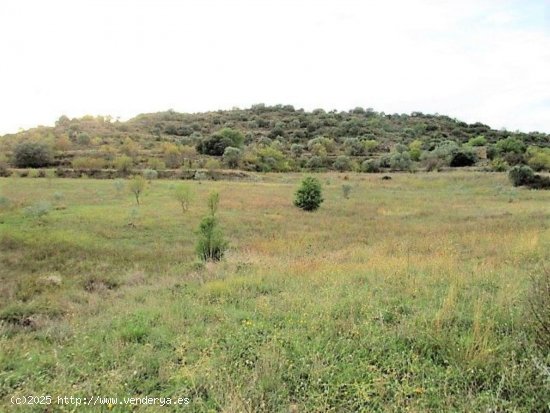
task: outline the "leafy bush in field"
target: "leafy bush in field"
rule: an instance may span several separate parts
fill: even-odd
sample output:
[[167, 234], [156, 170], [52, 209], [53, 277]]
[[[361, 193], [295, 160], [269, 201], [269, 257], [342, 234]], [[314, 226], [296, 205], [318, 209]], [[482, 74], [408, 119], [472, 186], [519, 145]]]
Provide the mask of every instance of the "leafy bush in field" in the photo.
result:
[[33, 168], [44, 167], [50, 165], [52, 161], [52, 152], [50, 147], [46, 144], [39, 142], [22, 142], [16, 146], [13, 153], [15, 166], [21, 168]]
[[233, 147], [229, 146], [231, 147], [226, 147], [223, 154], [223, 161], [228, 167], [233, 168], [237, 168], [239, 165], [241, 158], [241, 151], [239, 148]]
[[144, 190], [146, 185], [146, 181], [143, 176], [139, 175], [136, 175], [130, 180], [129, 185], [129, 189], [135, 197], [137, 205], [139, 206], [140, 204], [140, 197]]
[[508, 170], [509, 166], [508, 164], [503, 158], [497, 157], [498, 158], [494, 158], [491, 162], [491, 167], [493, 171], [500, 172], [504, 172]]
[[313, 177], [307, 177], [302, 180], [300, 188], [296, 191], [295, 196], [294, 205], [304, 210], [309, 211], [313, 211], [318, 209], [324, 200], [322, 196], [322, 189], [321, 184], [319, 180]]
[[532, 180], [534, 176], [534, 172], [529, 166], [523, 165], [517, 165], [509, 170], [509, 178], [514, 186], [519, 186], [526, 185]]
[[51, 210], [51, 205], [48, 203], [44, 201], [39, 201], [33, 205], [28, 207], [24, 210], [26, 216], [36, 219], [41, 219], [47, 215], [48, 215]]
[[380, 171], [380, 165], [378, 160], [374, 159], [368, 159], [364, 161], [363, 161], [361, 165], [361, 171], [364, 172], [371, 173], [375, 173]]
[[182, 208], [182, 212], [185, 213], [189, 208], [192, 197], [190, 186], [186, 184], [179, 184], [175, 189], [174, 193], [174, 197], [178, 202]]
[[209, 214], [201, 220], [199, 227], [199, 238], [197, 242], [196, 249], [197, 254], [201, 260], [206, 261], [210, 260], [215, 261], [220, 261], [228, 247], [228, 243], [224, 238], [223, 233], [219, 227], [218, 221], [215, 215], [218, 209], [219, 203], [219, 193], [215, 192], [209, 195], [208, 202]]
[[154, 180], [158, 178], [158, 173], [156, 170], [150, 169], [144, 169], [142, 172], [143, 177], [147, 180], [149, 181]]
[[227, 249], [228, 243], [224, 238], [217, 219], [215, 216], [209, 215], [202, 219], [199, 228], [199, 237], [196, 248], [196, 252], [201, 260], [206, 261], [210, 260], [215, 261], [220, 261]]

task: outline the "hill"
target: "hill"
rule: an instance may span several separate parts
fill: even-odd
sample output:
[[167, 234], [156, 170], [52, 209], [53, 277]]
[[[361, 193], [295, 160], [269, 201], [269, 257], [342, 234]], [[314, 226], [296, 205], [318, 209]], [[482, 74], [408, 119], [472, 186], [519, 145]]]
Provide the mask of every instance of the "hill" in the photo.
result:
[[[518, 163], [530, 163], [537, 170], [550, 169], [550, 135], [544, 133], [495, 130], [481, 123], [470, 124], [443, 115], [414, 112], [410, 114], [390, 114], [362, 108], [339, 112], [317, 109], [310, 112], [287, 105], [268, 106], [260, 103], [249, 108], [201, 113], [180, 113], [170, 110], [164, 112], [141, 114], [125, 122], [102, 116], [89, 116], [71, 119], [65, 116], [60, 117], [53, 127], [40, 127], [0, 137], [0, 152], [9, 167], [39, 167], [52, 166], [82, 170], [113, 168], [118, 170], [199, 168], [218, 169], [222, 167], [255, 171], [321, 170], [359, 170], [371, 172], [386, 168], [396, 170], [431, 169], [478, 165], [499, 170]], [[23, 140], [45, 144], [50, 156], [42, 162], [27, 164], [18, 160], [14, 150]]]

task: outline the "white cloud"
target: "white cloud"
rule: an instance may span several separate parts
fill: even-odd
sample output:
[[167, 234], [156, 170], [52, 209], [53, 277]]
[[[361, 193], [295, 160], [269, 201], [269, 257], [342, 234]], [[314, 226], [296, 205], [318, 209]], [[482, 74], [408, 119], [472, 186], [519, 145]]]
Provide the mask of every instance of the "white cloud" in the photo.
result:
[[0, 5], [0, 132], [12, 132], [18, 128], [51, 123], [60, 115], [109, 114], [126, 118], [142, 112], [162, 110], [198, 111], [247, 106], [257, 102], [291, 104], [304, 108], [349, 109], [356, 106], [371, 107], [387, 113], [419, 111], [446, 114], [471, 122], [480, 121], [497, 128], [550, 131], [550, 30], [544, 16], [550, 8], [546, 2], [488, 1], [467, 0], [460, 2], [420, 0], [410, 1], [296, 0], [236, 1], [60, 1], [4, 0]]

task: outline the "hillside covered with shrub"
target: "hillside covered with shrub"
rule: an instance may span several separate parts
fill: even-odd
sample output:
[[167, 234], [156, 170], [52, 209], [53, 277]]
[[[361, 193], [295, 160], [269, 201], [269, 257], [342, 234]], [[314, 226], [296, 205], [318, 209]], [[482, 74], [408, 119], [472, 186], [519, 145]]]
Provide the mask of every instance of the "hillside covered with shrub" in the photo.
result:
[[261, 172], [277, 172], [307, 170], [327, 170], [377, 172], [381, 170], [411, 171], [420, 169], [433, 170], [449, 167], [475, 166], [503, 172], [513, 165], [526, 164], [538, 171], [550, 170], [550, 135], [544, 133], [495, 130], [481, 123], [470, 124], [442, 115], [432, 115], [415, 112], [411, 114], [389, 114], [359, 107], [349, 111], [328, 111], [317, 109], [309, 112], [286, 105], [267, 106], [259, 103], [250, 108], [192, 114], [169, 111], [139, 115], [125, 122], [102, 116], [88, 116], [72, 119], [62, 115], [52, 127], [39, 127], [0, 137], [0, 174], [10, 174], [12, 168], [35, 168], [56, 167], [60, 170], [67, 169], [87, 171], [109, 169], [128, 174], [137, 169], [151, 170], [208, 169], [238, 169]]

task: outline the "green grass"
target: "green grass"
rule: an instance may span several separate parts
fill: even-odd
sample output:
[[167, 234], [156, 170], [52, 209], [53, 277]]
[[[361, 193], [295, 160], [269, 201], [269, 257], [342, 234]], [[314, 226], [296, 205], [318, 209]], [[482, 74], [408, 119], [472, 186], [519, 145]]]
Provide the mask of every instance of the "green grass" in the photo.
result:
[[[185, 408], [157, 407], [158, 411], [237, 412], [486, 411], [542, 412], [550, 409], [550, 379], [542, 367], [550, 365], [550, 356], [536, 351], [526, 320], [526, 292], [531, 280], [550, 259], [550, 193], [511, 188], [504, 174], [455, 172], [434, 174], [394, 174], [391, 181], [381, 181], [379, 175], [321, 174], [325, 201], [317, 212], [306, 213], [291, 205], [301, 174], [265, 175], [257, 182], [190, 182], [195, 198], [185, 214], [173, 195], [177, 181], [153, 181], [142, 196], [139, 209], [129, 191], [117, 191], [112, 181], [20, 178], [0, 179], [0, 195], [10, 200], [0, 208], [0, 411], [44, 411], [44, 406], [13, 407], [9, 398], [24, 395], [131, 397], [190, 397], [192, 402]], [[198, 264], [194, 251], [198, 224], [207, 211], [206, 199], [211, 191], [220, 191], [219, 219], [231, 249], [219, 264]], [[40, 219], [25, 214], [24, 208], [40, 201], [51, 203], [52, 211]], [[54, 406], [53, 411], [102, 411], [101, 407]], [[111, 411], [157, 411], [149, 406], [114, 406]], [[342, 196], [342, 184], [351, 185], [350, 200]]]

